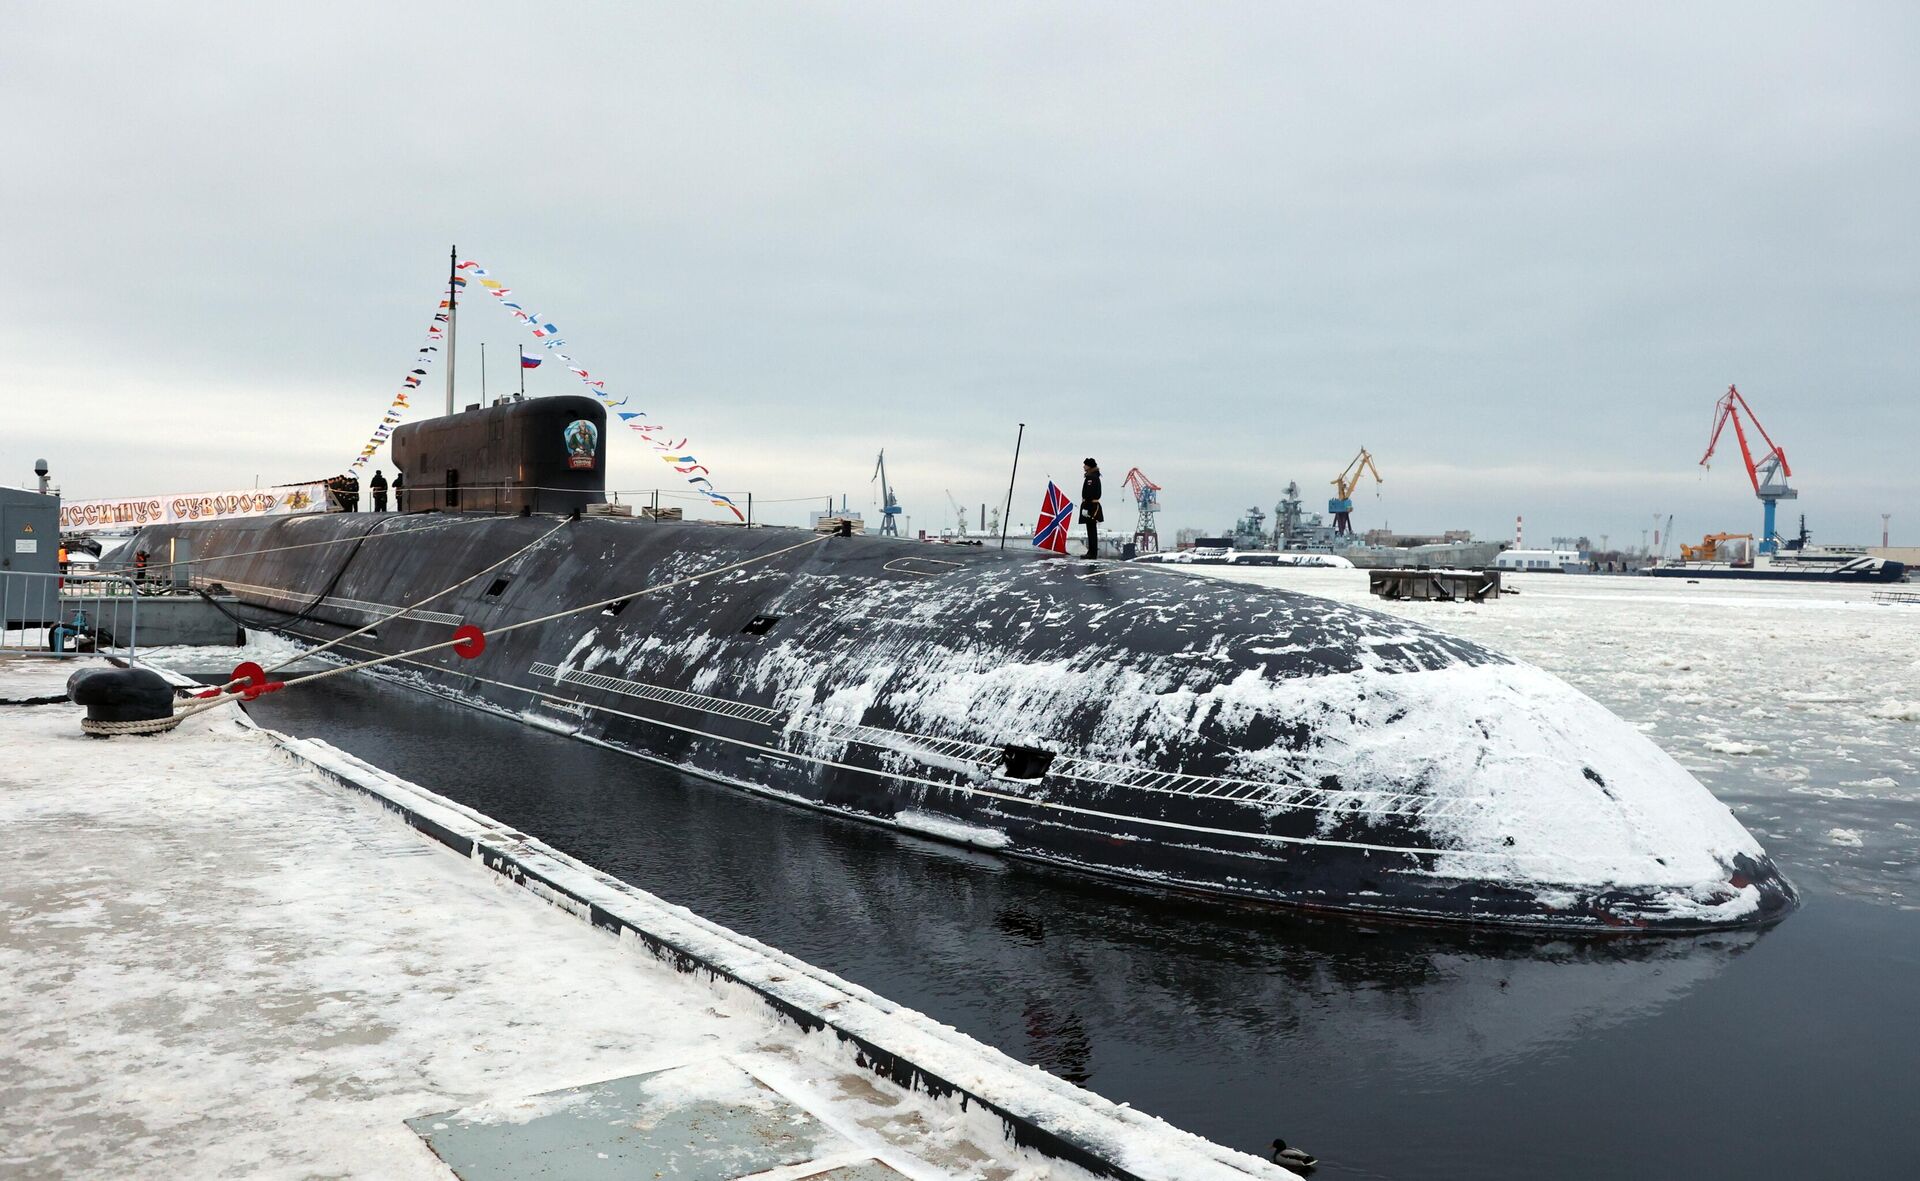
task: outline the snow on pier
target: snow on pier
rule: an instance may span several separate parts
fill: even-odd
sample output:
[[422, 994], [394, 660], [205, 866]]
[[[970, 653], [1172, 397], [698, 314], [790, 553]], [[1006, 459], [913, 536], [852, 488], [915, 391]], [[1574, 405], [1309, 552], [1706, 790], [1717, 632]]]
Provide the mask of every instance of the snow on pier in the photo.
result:
[[[567, 1175], [918, 1179], [1131, 1177], [1188, 1181], [1293, 1175], [1051, 1078], [915, 1013], [616, 881], [497, 823], [319, 744], [283, 739], [255, 728], [230, 706], [196, 716], [167, 737], [99, 742], [80, 735], [77, 706], [0, 706], [0, 1106], [0, 1174], [11, 1176], [379, 1176], [399, 1179], [528, 1175], [534, 1162]], [[57, 694], [74, 666], [0, 661], [0, 700]]]

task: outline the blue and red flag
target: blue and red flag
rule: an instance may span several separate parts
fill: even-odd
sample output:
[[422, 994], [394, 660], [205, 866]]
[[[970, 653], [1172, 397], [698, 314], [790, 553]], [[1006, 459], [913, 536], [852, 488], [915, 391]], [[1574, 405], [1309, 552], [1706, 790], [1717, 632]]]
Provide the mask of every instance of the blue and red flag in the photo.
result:
[[536, 356], [529, 356], [522, 350], [520, 354], [521, 367], [524, 369], [533, 369], [538, 367], [542, 364], [543, 358]]
[[1049, 481], [1032, 542], [1036, 547], [1063, 555], [1067, 552], [1067, 538], [1070, 530], [1074, 505], [1054, 483]]

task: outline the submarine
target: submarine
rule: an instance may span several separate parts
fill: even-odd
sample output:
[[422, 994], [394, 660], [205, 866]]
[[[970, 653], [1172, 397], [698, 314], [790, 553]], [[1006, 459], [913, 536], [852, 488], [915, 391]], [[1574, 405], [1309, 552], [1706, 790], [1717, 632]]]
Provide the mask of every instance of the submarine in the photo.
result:
[[[605, 410], [590, 397], [508, 401], [398, 428], [392, 448], [407, 489], [400, 513], [327, 513], [150, 525], [120, 552], [154, 554], [152, 574], [214, 591], [243, 624], [311, 644], [341, 641], [327, 656], [352, 661], [406, 654], [367, 673], [787, 802], [1135, 886], [1357, 917], [1556, 931], [1694, 931], [1766, 926], [1796, 906], [1796, 891], [1729, 809], [1644, 734], [1554, 676], [1474, 643], [1394, 616], [1283, 589], [1229, 585], [1177, 568], [785, 528], [604, 516], [585, 509], [605, 499]], [[477, 656], [429, 647], [469, 624], [487, 635]]]

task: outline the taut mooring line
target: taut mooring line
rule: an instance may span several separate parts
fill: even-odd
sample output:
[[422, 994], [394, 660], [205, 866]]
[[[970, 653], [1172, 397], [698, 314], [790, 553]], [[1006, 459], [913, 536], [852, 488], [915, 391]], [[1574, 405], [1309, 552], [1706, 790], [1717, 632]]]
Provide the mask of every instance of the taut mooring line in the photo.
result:
[[[83, 722], [83, 728], [102, 734], [155, 732], [172, 729], [188, 716], [219, 705], [235, 694], [250, 700], [259, 695], [452, 647], [464, 658], [477, 657], [484, 649], [487, 638], [697, 582], [792, 553], [829, 540], [832, 535], [821, 535], [780, 549], [634, 591], [487, 630], [468, 624], [457, 629], [453, 638], [414, 649], [336, 667], [279, 682], [265, 681], [265, 671], [242, 664], [227, 684], [208, 690], [167, 718], [124, 722]], [[396, 613], [397, 617], [517, 557], [518, 553]], [[313, 649], [280, 664], [277, 669], [320, 649]], [[551, 531], [518, 552], [524, 552], [552, 535]], [[337, 643], [351, 637], [343, 636], [332, 642]]]
[[384, 624], [404, 616], [511, 562], [547, 540], [572, 522], [564, 519], [552, 529], [505, 557], [446, 587], [359, 628], [311, 649], [304, 650], [262, 671], [271, 673], [373, 630]]

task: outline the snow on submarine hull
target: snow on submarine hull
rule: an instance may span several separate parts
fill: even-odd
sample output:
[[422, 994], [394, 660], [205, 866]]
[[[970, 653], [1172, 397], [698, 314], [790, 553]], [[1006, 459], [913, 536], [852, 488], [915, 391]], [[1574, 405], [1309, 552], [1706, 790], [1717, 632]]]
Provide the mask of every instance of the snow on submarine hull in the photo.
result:
[[[1151, 886], [1382, 918], [1558, 929], [1712, 929], [1767, 924], [1795, 906], [1795, 891], [1726, 806], [1639, 731], [1553, 676], [1472, 643], [1402, 619], [1290, 591], [1231, 585], [1173, 570], [863, 537], [811, 538], [800, 530], [607, 519], [419, 513], [401, 516], [327, 514], [149, 527], [122, 551], [196, 558], [195, 581], [224, 585], [249, 623], [307, 641], [335, 639], [528, 547], [515, 561], [334, 650], [357, 659], [444, 641], [460, 621], [491, 629], [602, 599], [635, 595], [620, 605], [497, 634], [473, 661], [442, 650], [378, 669], [436, 693], [783, 799], [1013, 855]], [[652, 594], [638, 591], [745, 561], [742, 568]]]

